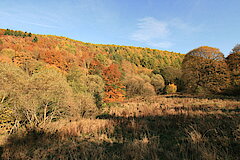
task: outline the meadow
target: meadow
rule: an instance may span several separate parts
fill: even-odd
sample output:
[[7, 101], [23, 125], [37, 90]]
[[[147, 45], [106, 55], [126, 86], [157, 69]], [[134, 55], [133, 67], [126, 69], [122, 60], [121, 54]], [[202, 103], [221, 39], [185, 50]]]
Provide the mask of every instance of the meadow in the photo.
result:
[[132, 98], [120, 103], [113, 103], [106, 106], [99, 111], [95, 118], [71, 118], [49, 123], [45, 128], [23, 128], [15, 134], [1, 136], [1, 154], [3, 159], [137, 159], [177, 159], [230, 159], [235, 160], [240, 158], [240, 103], [239, 98], [228, 97], [224, 96], [198, 97], [186, 94], [170, 94], [147, 97], [138, 97]]

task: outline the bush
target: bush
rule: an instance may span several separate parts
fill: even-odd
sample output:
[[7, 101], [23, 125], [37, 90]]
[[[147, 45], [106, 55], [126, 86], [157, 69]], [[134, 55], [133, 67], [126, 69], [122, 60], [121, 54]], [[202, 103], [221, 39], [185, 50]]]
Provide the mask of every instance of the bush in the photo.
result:
[[75, 95], [74, 100], [75, 98], [75, 105], [77, 106], [78, 112], [79, 113], [81, 117], [91, 117], [95, 116], [95, 115], [97, 111], [98, 110], [94, 100], [94, 97], [90, 94], [84, 93], [86, 94], [79, 94]]
[[166, 94], [175, 93], [176, 93], [177, 89], [177, 86], [174, 84], [170, 84], [166, 86], [165, 91]]
[[[171, 66], [167, 66], [167, 67], [160, 69], [159, 75], [160, 74], [162, 75], [164, 79], [166, 84], [170, 84], [172, 83], [177, 84], [177, 81], [181, 78], [182, 74], [182, 73], [181, 69], [176, 68]], [[156, 71], [152, 72], [155, 73], [159, 73]]]
[[154, 86], [147, 82], [147, 83], [144, 84], [142, 90], [143, 91], [142, 95], [145, 96], [152, 96], [156, 94], [155, 91]]
[[165, 86], [165, 82], [163, 78], [160, 74], [155, 74], [157, 75], [154, 74], [151, 78], [151, 84], [154, 86], [155, 90], [156, 93], [159, 94], [162, 92]]
[[146, 82], [141, 78], [137, 76], [133, 76], [135, 77], [130, 77], [125, 81], [126, 91], [128, 97], [141, 96], [148, 96], [153, 95], [155, 94], [154, 87], [148, 82]]
[[141, 73], [139, 75], [145, 82], [149, 82], [150, 84], [151, 80], [151, 79], [147, 74]]

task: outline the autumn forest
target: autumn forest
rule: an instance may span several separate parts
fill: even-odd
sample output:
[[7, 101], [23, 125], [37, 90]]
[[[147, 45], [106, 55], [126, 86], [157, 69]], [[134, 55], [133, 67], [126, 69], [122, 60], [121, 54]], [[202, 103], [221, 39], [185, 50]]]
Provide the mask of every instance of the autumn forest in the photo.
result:
[[240, 44], [235, 44], [227, 57], [217, 48], [209, 46], [199, 46], [185, 54], [154, 49], [129, 46], [94, 44], [78, 41], [64, 37], [49, 35], [43, 35], [8, 29], [0, 29], [0, 159], [42, 159], [234, 159], [239, 159], [240, 140]]

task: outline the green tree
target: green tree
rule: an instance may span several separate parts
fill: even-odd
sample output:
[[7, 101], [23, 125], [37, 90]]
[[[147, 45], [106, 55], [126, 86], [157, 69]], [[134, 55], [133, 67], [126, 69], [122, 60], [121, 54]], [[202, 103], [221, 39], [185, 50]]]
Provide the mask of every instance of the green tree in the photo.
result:
[[36, 42], [34, 43], [38, 42], [38, 37], [37, 39], [36, 35], [32, 41], [32, 42]]
[[[98, 108], [100, 108], [102, 103], [102, 99], [104, 94], [104, 84], [103, 80], [100, 76], [96, 75], [87, 75], [87, 71], [82, 68], [74, 67], [76, 68], [72, 68], [67, 75], [67, 80], [69, 84], [72, 88], [75, 94], [79, 96], [76, 97], [88, 97], [88, 100], [90, 99], [89, 97], [91, 97], [96, 104]], [[84, 107], [79, 107], [82, 108]]]
[[4, 33], [4, 35], [10, 35], [11, 33], [10, 29], [7, 29]]
[[0, 52], [3, 48], [3, 42], [0, 38]]

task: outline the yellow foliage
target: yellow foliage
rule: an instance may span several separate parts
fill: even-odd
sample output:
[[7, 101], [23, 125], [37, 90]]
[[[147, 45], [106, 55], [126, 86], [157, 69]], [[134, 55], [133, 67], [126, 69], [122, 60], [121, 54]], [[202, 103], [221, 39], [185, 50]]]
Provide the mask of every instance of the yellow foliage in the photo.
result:
[[172, 83], [172, 84], [167, 85], [165, 89], [165, 91], [167, 94], [172, 93], [176, 93], [177, 89], [177, 86], [176, 85]]

